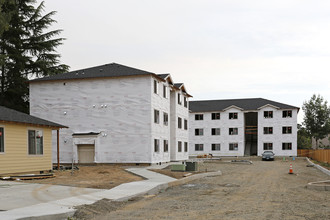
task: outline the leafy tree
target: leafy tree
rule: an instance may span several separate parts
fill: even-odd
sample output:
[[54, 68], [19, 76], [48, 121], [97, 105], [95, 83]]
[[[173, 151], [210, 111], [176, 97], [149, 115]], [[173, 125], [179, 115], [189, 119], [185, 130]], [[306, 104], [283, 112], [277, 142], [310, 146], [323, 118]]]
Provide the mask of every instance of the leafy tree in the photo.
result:
[[297, 145], [299, 149], [306, 149], [311, 148], [312, 144], [311, 136], [310, 136], [305, 127], [304, 127], [300, 124], [298, 124], [297, 127], [298, 127], [297, 138]]
[[28, 85], [27, 81], [32, 78], [36, 77], [52, 75], [68, 71], [69, 66], [61, 64], [59, 60], [60, 55], [56, 53], [56, 47], [62, 44], [64, 38], [54, 38], [60, 34], [62, 30], [55, 30], [47, 31], [55, 21], [51, 18], [56, 12], [53, 11], [43, 15], [44, 7], [44, 2], [42, 2], [35, 8], [36, 0], [0, 0], [3, 1], [1, 8], [2, 13], [11, 15], [7, 30], [4, 30], [0, 40], [0, 104], [21, 111], [28, 112]]
[[304, 119], [303, 125], [306, 127], [306, 131], [311, 135], [314, 139], [315, 137], [317, 149], [319, 145], [319, 140], [325, 138], [330, 132], [330, 108], [327, 104], [327, 102], [323, 97], [319, 95], [317, 96], [314, 94], [309, 101], [304, 102], [302, 108], [305, 114]]

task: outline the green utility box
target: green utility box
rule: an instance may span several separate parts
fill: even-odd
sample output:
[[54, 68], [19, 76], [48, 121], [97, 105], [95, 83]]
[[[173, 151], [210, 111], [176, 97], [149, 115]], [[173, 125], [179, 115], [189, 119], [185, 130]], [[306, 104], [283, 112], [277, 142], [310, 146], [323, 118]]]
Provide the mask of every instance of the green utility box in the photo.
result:
[[186, 162], [186, 171], [198, 171], [198, 162]]
[[185, 171], [186, 170], [186, 166], [183, 164], [174, 164], [172, 165], [171, 166], [171, 171]]

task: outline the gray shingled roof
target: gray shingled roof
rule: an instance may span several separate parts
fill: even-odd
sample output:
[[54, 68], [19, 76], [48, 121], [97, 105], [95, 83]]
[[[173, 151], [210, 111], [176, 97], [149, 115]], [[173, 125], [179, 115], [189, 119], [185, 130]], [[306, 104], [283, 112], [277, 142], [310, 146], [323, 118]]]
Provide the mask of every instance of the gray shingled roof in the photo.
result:
[[74, 71], [66, 73], [55, 75], [37, 79], [31, 80], [30, 82], [42, 81], [55, 80], [59, 80], [80, 79], [92, 78], [113, 77], [127, 76], [146, 75], [152, 75], [161, 78], [161, 77], [154, 73], [122, 65], [115, 63], [109, 63], [111, 64], [107, 64], [89, 68]]
[[174, 86], [178, 88], [181, 88], [179, 87], [183, 85], [183, 83], [175, 83]]
[[221, 111], [233, 105], [243, 109], [244, 110], [256, 110], [261, 107], [267, 105], [267, 104], [275, 106], [281, 109], [300, 109], [297, 107], [293, 106], [273, 101], [261, 98], [250, 98], [246, 99], [238, 99], [216, 100], [194, 101], [189, 101], [189, 109], [193, 112], [204, 112], [217, 111]]
[[171, 74], [158, 74], [156, 75], [165, 80], [166, 77], [170, 75]]
[[68, 127], [52, 122], [36, 117], [30, 115], [11, 109], [7, 108], [3, 106], [0, 106], [0, 121], [7, 122], [13, 122], [27, 124], [39, 125], [43, 126], [61, 128], [66, 128]]

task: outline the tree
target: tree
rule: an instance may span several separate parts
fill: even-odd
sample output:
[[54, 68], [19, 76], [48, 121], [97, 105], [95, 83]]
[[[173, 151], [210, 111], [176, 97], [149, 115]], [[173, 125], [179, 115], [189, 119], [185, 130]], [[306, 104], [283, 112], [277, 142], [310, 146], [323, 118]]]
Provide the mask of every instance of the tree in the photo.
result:
[[1, 9], [2, 13], [10, 15], [7, 30], [4, 30], [0, 40], [0, 105], [4, 105], [11, 108], [25, 112], [28, 112], [28, 85], [27, 81], [32, 78], [36, 77], [52, 75], [68, 71], [69, 67], [60, 63], [59, 59], [60, 55], [56, 53], [56, 47], [62, 44], [64, 38], [54, 38], [60, 34], [62, 30], [57, 30], [47, 31], [55, 21], [51, 18], [56, 12], [53, 11], [43, 15], [44, 7], [44, 1], [37, 8], [33, 7], [37, 0], [4, 0]]
[[306, 149], [311, 148], [312, 144], [312, 141], [310, 136], [305, 127], [304, 127], [300, 124], [298, 124], [297, 127], [298, 127], [297, 138], [297, 145], [299, 149]]
[[318, 146], [319, 140], [325, 138], [330, 132], [330, 108], [327, 104], [327, 101], [323, 99], [323, 97], [319, 95], [317, 96], [314, 94], [309, 101], [304, 102], [302, 108], [305, 114], [304, 116], [304, 120], [303, 124], [306, 128], [306, 130], [316, 141], [316, 146], [318, 149]]

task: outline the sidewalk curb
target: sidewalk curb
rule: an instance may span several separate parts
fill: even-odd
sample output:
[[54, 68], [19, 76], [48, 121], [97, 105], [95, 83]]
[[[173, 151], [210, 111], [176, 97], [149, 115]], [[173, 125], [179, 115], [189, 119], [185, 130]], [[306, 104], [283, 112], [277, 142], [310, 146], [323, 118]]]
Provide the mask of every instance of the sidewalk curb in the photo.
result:
[[167, 183], [160, 184], [151, 189], [144, 192], [129, 196], [114, 200], [115, 201], [126, 201], [132, 198], [139, 196], [145, 195], [158, 194], [158, 193], [163, 191], [170, 187], [181, 185], [197, 179], [200, 179], [206, 177], [210, 177], [223, 175], [222, 174], [221, 170], [216, 172], [212, 172], [197, 174], [180, 179], [175, 180], [171, 182]]
[[330, 176], [330, 170], [327, 169], [319, 165], [314, 163], [307, 157], [306, 156], [306, 161], [307, 159], [308, 163], [312, 165], [324, 173]]

